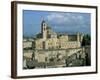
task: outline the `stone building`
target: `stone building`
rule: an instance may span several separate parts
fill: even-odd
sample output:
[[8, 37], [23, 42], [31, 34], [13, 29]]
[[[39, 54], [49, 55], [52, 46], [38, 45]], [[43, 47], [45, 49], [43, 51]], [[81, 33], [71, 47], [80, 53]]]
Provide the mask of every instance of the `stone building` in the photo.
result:
[[25, 68], [29, 67], [28, 68], [32, 67], [30, 68], [37, 68], [52, 67], [57, 67], [66, 66], [66, 61], [67, 57], [69, 57], [73, 55], [74, 55], [74, 57], [76, 56], [77, 52], [81, 51], [82, 52], [81, 44], [83, 37], [83, 35], [79, 33], [73, 35], [65, 34], [59, 34], [53, 31], [49, 25], [48, 27], [48, 24], [43, 20], [41, 24], [41, 32], [37, 34], [35, 38], [31, 39], [24, 39], [23, 42], [23, 53], [24, 51], [23, 60], [23, 67]]
[[78, 33], [75, 35], [62, 34], [58, 34], [52, 30], [44, 20], [43, 20], [41, 24], [41, 33], [39, 33], [34, 41], [35, 49], [64, 49], [73, 48], [77, 48], [81, 47], [81, 44], [83, 36], [79, 33]]

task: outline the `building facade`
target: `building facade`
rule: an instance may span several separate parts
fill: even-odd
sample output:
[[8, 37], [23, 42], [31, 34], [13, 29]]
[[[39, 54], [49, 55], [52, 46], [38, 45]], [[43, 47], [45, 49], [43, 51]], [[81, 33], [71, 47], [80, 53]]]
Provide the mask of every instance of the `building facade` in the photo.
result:
[[38, 38], [38, 35], [34, 43], [35, 47], [35, 49], [64, 49], [73, 48], [77, 48], [81, 47], [81, 44], [83, 37], [80, 33], [78, 33], [75, 35], [62, 34], [58, 34], [51, 29], [45, 21], [42, 21], [41, 26], [41, 33], [38, 34], [40, 35]]
[[[23, 58], [24, 56], [23, 60], [24, 64], [23, 62], [23, 67], [25, 68], [29, 68], [30, 65], [32, 69], [33, 68], [38, 68], [53, 67], [59, 67], [63, 66], [61, 67], [67, 66], [67, 62], [66, 61], [69, 56], [72, 60], [74, 60], [70, 56], [74, 55], [74, 59], [76, 55], [77, 54], [82, 56], [84, 53], [82, 47], [81, 49], [82, 38], [83, 40], [83, 35], [79, 33], [73, 35], [65, 34], [60, 34], [53, 31], [44, 20], [43, 20], [41, 24], [41, 32], [37, 34], [35, 38], [33, 39], [27, 39], [29, 40], [25, 39], [23, 41], [23, 51], [24, 53]], [[80, 52], [82, 53], [79, 53]]]

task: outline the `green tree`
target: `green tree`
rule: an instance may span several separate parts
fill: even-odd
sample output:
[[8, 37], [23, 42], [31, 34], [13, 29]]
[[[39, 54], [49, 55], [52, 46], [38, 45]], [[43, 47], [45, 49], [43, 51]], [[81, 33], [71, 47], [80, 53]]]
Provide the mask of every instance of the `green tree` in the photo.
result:
[[90, 35], [87, 34], [83, 36], [82, 45], [82, 46], [91, 45], [91, 39]]
[[41, 38], [42, 36], [41, 32], [40, 34], [39, 32], [36, 36], [37, 38]]

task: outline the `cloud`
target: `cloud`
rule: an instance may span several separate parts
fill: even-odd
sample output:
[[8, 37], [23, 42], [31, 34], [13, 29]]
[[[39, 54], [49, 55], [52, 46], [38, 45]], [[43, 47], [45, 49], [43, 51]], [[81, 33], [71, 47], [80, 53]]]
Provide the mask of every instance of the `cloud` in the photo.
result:
[[73, 13], [75, 12], [71, 13], [72, 12], [65, 13], [51, 12], [53, 13], [49, 13], [49, 14], [45, 16], [45, 18], [48, 23], [52, 28], [54, 31], [59, 32], [68, 32], [72, 33], [75, 32], [90, 33], [91, 27], [90, 28], [91, 24], [90, 25], [91, 21], [90, 23], [91, 17], [89, 13]]
[[64, 14], [54, 13], [52, 13], [47, 16], [46, 17], [48, 21], [53, 21], [57, 23], [62, 23], [67, 21], [68, 20], [67, 16], [66, 19]]
[[89, 24], [89, 20], [85, 20], [88, 19], [87, 17], [82, 14], [76, 13], [58, 13], [54, 12], [56, 13], [52, 13], [46, 16], [47, 21], [51, 22], [52, 25], [53, 23], [54, 27], [56, 24], [56, 26], [60, 25], [58, 26], [62, 25], [60, 26], [66, 26], [66, 25], [70, 26], [74, 26], [72, 25], [77, 26], [78, 26], [86, 24]]

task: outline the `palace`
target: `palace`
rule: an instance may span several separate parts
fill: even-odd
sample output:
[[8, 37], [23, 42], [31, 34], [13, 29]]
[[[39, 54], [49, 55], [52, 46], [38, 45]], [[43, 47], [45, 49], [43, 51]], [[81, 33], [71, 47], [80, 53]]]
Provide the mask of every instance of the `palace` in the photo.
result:
[[[79, 33], [72, 35], [66, 34], [68, 33], [64, 34], [60, 34], [53, 31], [49, 25], [48, 27], [48, 24], [43, 20], [41, 24], [41, 29], [40, 33], [37, 34], [36, 37], [27, 39], [24, 38], [23, 43], [23, 54], [24, 52], [23, 59], [24, 63], [23, 64], [23, 68], [37, 68], [54, 67], [59, 67], [70, 66], [70, 63], [72, 59], [73, 61], [78, 58], [80, 58], [80, 56], [80, 54], [82, 59], [86, 56], [84, 54], [84, 50], [85, 49], [81, 48], [82, 38], [83, 40], [83, 35]], [[68, 59], [68, 66], [66, 60]], [[81, 59], [79, 61], [80, 63]], [[81, 65], [81, 64], [77, 64], [80, 65]], [[83, 64], [85, 63], [81, 63]], [[75, 65], [76, 67], [76, 64]]]
[[83, 37], [80, 33], [75, 34], [77, 35], [73, 34], [75, 35], [62, 34], [58, 34], [52, 30], [44, 20], [43, 20], [41, 24], [41, 33], [37, 34], [36, 39], [34, 41], [34, 48], [37, 49], [64, 49], [73, 48], [77, 48], [81, 47], [81, 44]]

